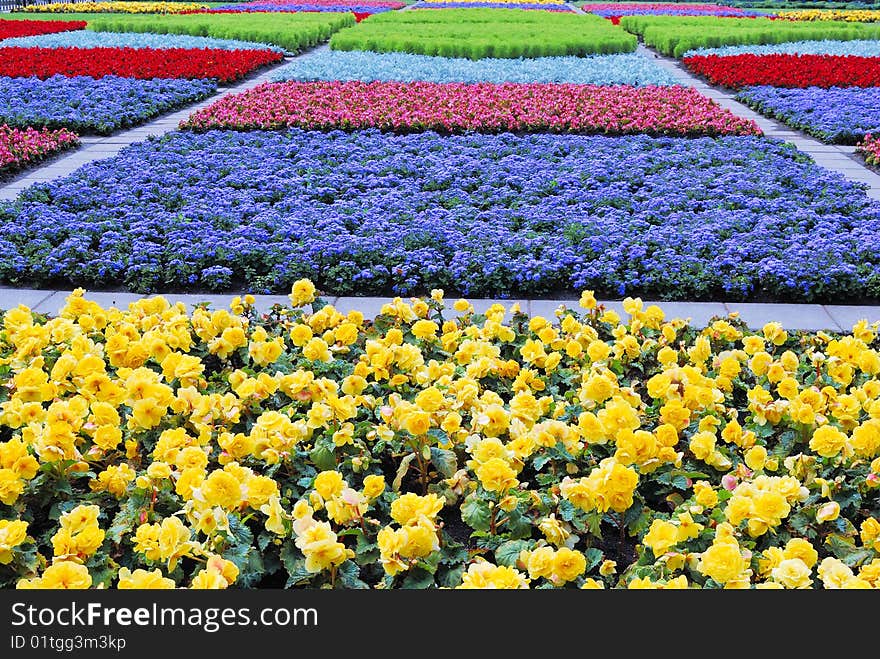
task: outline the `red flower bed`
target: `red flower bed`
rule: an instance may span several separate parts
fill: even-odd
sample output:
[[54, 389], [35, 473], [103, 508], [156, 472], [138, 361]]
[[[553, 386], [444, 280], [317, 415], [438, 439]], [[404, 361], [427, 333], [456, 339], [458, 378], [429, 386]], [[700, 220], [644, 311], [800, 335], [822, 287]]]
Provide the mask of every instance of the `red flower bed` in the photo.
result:
[[711, 83], [733, 88], [762, 85], [793, 88], [820, 87], [871, 87], [880, 86], [880, 58], [852, 56], [779, 54], [766, 55], [742, 54], [731, 56], [695, 56], [686, 58], [682, 61], [695, 73], [705, 76]]
[[87, 76], [98, 78], [109, 75], [140, 79], [161, 78], [216, 78], [224, 82], [235, 80], [257, 68], [283, 59], [283, 55], [277, 52], [265, 50], [173, 49], [95, 48], [30, 48], [12, 47], [0, 49], [0, 76], [17, 77], [35, 76], [44, 79], [59, 74], [70, 77]]
[[54, 21], [32, 20], [14, 20], [0, 19], [0, 39], [34, 36], [53, 33], [85, 29], [87, 23], [84, 21]]
[[752, 122], [735, 116], [692, 88], [682, 87], [658, 87], [602, 86], [567, 84], [481, 84], [413, 82], [292, 82], [266, 83], [244, 92], [226, 97], [192, 115], [181, 127], [199, 130], [220, 129], [278, 129], [294, 126], [310, 129], [357, 129], [373, 127], [404, 131], [437, 130], [443, 132], [484, 131], [537, 131], [624, 134], [643, 133], [677, 135], [761, 134], [759, 128]]

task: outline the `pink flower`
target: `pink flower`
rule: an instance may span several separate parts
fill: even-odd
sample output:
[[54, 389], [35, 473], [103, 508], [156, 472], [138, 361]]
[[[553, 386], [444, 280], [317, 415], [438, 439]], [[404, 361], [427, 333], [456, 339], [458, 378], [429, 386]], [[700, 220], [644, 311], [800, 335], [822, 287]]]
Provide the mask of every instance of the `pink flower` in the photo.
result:
[[761, 131], [755, 123], [736, 116], [692, 88], [651, 86], [643, 87], [564, 84], [389, 82], [289, 82], [263, 84], [240, 94], [228, 96], [190, 116], [180, 127], [201, 130], [217, 128], [250, 129], [279, 129], [294, 126], [312, 129], [349, 129], [374, 128], [398, 130], [432, 130], [449, 133], [474, 130], [485, 132], [516, 131], [539, 131], [618, 134], [647, 133], [667, 135], [720, 134], [760, 135]]

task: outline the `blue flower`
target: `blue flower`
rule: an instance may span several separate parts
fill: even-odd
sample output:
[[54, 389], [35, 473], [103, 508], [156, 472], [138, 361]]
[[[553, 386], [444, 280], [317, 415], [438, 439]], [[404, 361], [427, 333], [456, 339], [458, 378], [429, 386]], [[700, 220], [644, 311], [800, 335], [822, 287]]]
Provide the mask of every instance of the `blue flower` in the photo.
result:
[[64, 127], [79, 133], [108, 134], [120, 128], [133, 126], [169, 110], [192, 103], [212, 95], [216, 90], [216, 82], [212, 80], [152, 79], [146, 80], [108, 76], [98, 79], [86, 76], [74, 77], [57, 75], [44, 80], [36, 78], [16, 78], [0, 77], [0, 123], [18, 127], [33, 126]]
[[840, 144], [855, 144], [863, 138], [866, 133], [880, 133], [880, 88], [823, 88], [813, 87], [796, 89], [756, 86], [741, 90], [736, 96], [737, 100], [747, 104], [763, 114], [780, 120], [792, 127], [803, 130], [825, 141]]
[[103, 287], [123, 286], [138, 291], [246, 286], [254, 292], [285, 292], [299, 277], [310, 277], [328, 294], [412, 294], [443, 287], [451, 294], [490, 296], [568, 295], [587, 287], [600, 294], [699, 299], [768, 297], [791, 302], [880, 298], [880, 204], [866, 197], [863, 186], [815, 165], [811, 159], [783, 141], [752, 137], [694, 138], [555, 135], [458, 135], [292, 130], [281, 132], [176, 132], [129, 147], [112, 158], [88, 164], [64, 179], [30, 186], [15, 202], [0, 205], [0, 282]]

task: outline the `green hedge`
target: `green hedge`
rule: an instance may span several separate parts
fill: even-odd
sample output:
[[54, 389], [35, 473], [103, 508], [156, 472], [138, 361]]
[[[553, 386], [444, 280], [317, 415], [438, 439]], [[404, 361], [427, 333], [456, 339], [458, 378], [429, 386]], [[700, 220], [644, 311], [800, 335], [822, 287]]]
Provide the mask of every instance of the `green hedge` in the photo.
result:
[[[268, 13], [165, 15], [151, 14], [63, 14], [63, 20], [83, 20], [88, 22], [88, 29], [96, 31], [173, 34], [242, 40], [279, 46], [293, 53], [326, 41], [336, 30], [356, 24], [352, 13], [291, 13], [275, 12]], [[8, 15], [12, 18], [42, 18], [39, 14]], [[59, 21], [60, 15], [54, 14], [47, 17]]]
[[691, 49], [751, 44], [770, 44], [794, 41], [831, 39], [835, 40], [880, 39], [880, 25], [831, 21], [823, 22], [805, 22], [775, 21], [761, 18], [751, 19], [707, 17], [651, 16], [629, 16], [621, 18], [621, 27], [634, 34], [641, 36], [645, 44], [655, 48], [663, 54], [679, 57]]
[[336, 32], [330, 42], [331, 48], [344, 51], [361, 50], [379, 52], [396, 52], [476, 59], [493, 57], [504, 58], [621, 53], [635, 51], [637, 39], [603, 18], [574, 14], [562, 14], [537, 10], [529, 11], [497, 9], [449, 9], [440, 11], [390, 12], [374, 15], [355, 26]]

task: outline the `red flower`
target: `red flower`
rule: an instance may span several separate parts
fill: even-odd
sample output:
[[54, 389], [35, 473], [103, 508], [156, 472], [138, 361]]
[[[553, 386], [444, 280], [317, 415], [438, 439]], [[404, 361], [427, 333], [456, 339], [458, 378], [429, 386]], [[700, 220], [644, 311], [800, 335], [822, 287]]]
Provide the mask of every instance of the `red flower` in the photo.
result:
[[87, 76], [98, 78], [109, 75], [139, 79], [162, 78], [216, 78], [223, 82], [232, 81], [261, 66], [282, 60], [284, 55], [274, 51], [263, 50], [171, 49], [99, 48], [29, 48], [11, 47], [0, 49], [0, 76], [17, 77], [35, 76], [44, 79], [58, 74], [70, 77]]
[[743, 54], [731, 56], [720, 56], [716, 55], [687, 57], [682, 61], [695, 73], [705, 76], [711, 83], [733, 88], [762, 85], [793, 88], [820, 87], [869, 87], [880, 86], [880, 57], [870, 57], [826, 55], [773, 54], [768, 55]]
[[33, 36], [67, 31], [71, 31], [85, 29], [87, 23], [84, 21], [54, 21], [32, 20], [14, 20], [0, 19], [0, 39]]

